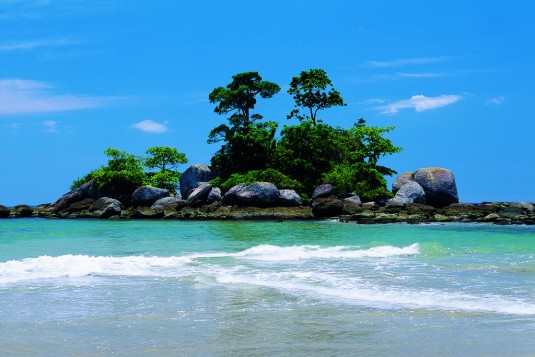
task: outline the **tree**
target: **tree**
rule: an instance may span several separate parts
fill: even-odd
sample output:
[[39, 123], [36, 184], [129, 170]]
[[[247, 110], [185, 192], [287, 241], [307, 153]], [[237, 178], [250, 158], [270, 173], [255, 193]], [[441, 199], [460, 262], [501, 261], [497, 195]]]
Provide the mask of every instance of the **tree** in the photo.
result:
[[343, 149], [341, 146], [340, 138], [342, 130], [325, 124], [313, 125], [311, 121], [303, 121], [299, 125], [293, 126], [285, 126], [281, 133], [281, 137], [277, 144], [274, 159], [274, 167], [283, 173], [302, 183], [307, 194], [310, 194], [320, 182], [323, 174], [331, 170], [333, 164], [341, 160]]
[[188, 162], [185, 154], [177, 151], [177, 149], [164, 146], [160, 146], [158, 147], [151, 147], [145, 152], [150, 156], [145, 159], [145, 166], [151, 169], [159, 169], [159, 171], [151, 172], [147, 173], [148, 183], [153, 186], [166, 189], [175, 194], [180, 177], [180, 173], [176, 170], [180, 164], [184, 164]]
[[[313, 125], [317, 125], [317, 115], [318, 111], [335, 106], [346, 106], [339, 92], [334, 89], [331, 81], [323, 69], [312, 69], [308, 71], [302, 71], [300, 76], [292, 78], [288, 92], [295, 99], [295, 107], [287, 117], [287, 119], [296, 118], [300, 121], [307, 119], [312, 121]], [[307, 116], [299, 113], [299, 107], [308, 110]]]
[[140, 157], [112, 148], [108, 148], [104, 152], [108, 157], [108, 164], [94, 171], [88, 175], [96, 184], [98, 188], [102, 191], [104, 195], [115, 198], [124, 203], [129, 203], [132, 194], [138, 187], [143, 185], [146, 177], [143, 168], [143, 161]]
[[218, 103], [214, 110], [218, 115], [232, 113], [229, 122], [234, 126], [245, 126], [263, 117], [258, 114], [252, 114], [250, 113], [257, 103], [256, 96], [259, 95], [263, 98], [270, 98], [279, 92], [280, 88], [277, 84], [267, 81], [263, 81], [261, 76], [256, 72], [245, 72], [232, 76], [232, 82], [225, 87], [216, 87], [209, 95], [210, 104]]
[[209, 95], [210, 102], [216, 104], [214, 111], [220, 115], [231, 114], [228, 118], [229, 125], [221, 124], [211, 131], [208, 138], [208, 143], [225, 142], [212, 158], [211, 163], [214, 170], [222, 179], [226, 179], [233, 173], [244, 173], [248, 171], [265, 169], [275, 145], [275, 135], [277, 124], [270, 121], [263, 123], [259, 122], [261, 115], [251, 113], [257, 102], [256, 97], [269, 98], [279, 92], [280, 88], [277, 84], [263, 80], [257, 72], [245, 72], [233, 76], [232, 82], [225, 87], [215, 88]]

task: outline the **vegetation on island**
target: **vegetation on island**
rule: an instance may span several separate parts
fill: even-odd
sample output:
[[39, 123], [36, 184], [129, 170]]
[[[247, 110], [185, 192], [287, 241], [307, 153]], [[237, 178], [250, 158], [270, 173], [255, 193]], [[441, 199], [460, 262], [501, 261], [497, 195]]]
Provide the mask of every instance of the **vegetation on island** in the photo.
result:
[[[381, 157], [397, 153], [403, 150], [384, 136], [395, 128], [391, 126], [384, 127], [368, 126], [364, 119], [359, 119], [352, 127], [345, 129], [327, 124], [319, 117], [320, 112], [329, 108], [346, 105], [340, 93], [334, 87], [326, 72], [321, 69], [312, 69], [292, 78], [288, 92], [294, 99], [295, 105], [286, 119], [298, 119], [298, 124], [284, 126], [277, 139], [278, 124], [273, 121], [264, 121], [262, 115], [253, 111], [258, 99], [268, 99], [280, 92], [280, 85], [265, 80], [256, 72], [245, 72], [234, 75], [231, 82], [224, 87], [217, 87], [209, 95], [209, 102], [216, 105], [213, 111], [219, 115], [226, 115], [226, 122], [215, 127], [208, 135], [207, 143], [222, 143], [211, 159], [211, 169], [217, 176], [211, 183], [225, 191], [237, 184], [264, 181], [272, 182], [279, 188], [293, 188], [307, 198], [320, 183], [332, 183], [339, 193], [355, 193], [365, 201], [392, 197], [386, 186], [385, 176], [395, 174], [395, 171], [378, 163]], [[74, 188], [90, 180], [94, 181], [98, 188], [120, 197], [144, 184], [167, 189], [176, 195], [180, 174], [177, 166], [187, 163], [186, 155], [171, 147], [152, 147], [145, 152], [149, 157], [143, 158], [110, 148], [104, 152], [109, 157], [108, 164], [75, 181]]]

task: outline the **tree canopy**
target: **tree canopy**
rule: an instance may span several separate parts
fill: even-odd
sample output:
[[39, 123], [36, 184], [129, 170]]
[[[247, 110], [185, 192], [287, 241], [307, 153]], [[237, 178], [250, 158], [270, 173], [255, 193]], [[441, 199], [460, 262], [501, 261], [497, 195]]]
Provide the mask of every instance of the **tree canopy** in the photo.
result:
[[178, 183], [180, 178], [180, 174], [177, 170], [179, 165], [187, 163], [188, 161], [185, 154], [180, 152], [175, 148], [163, 146], [149, 148], [145, 153], [149, 155], [145, 160], [145, 166], [150, 169], [159, 169], [159, 171], [147, 172], [147, 180], [150, 185], [168, 190], [172, 193], [176, 194], [178, 187]]
[[233, 173], [244, 173], [248, 171], [265, 169], [275, 146], [275, 136], [277, 124], [271, 121], [261, 123], [262, 115], [251, 113], [257, 102], [256, 97], [269, 98], [279, 92], [280, 88], [277, 84], [263, 80], [257, 72], [246, 72], [232, 76], [232, 82], [225, 87], [215, 88], [209, 95], [210, 102], [216, 104], [214, 111], [220, 115], [229, 114], [228, 123], [219, 125], [210, 132], [207, 143], [225, 142], [212, 158], [211, 163], [215, 172], [225, 180]]
[[[295, 107], [287, 117], [287, 119], [296, 118], [301, 121], [305, 119], [311, 120], [314, 126], [317, 124], [317, 115], [318, 111], [335, 106], [345, 106], [346, 104], [338, 91], [333, 88], [331, 81], [323, 69], [311, 69], [308, 71], [302, 71], [300, 75], [292, 78], [288, 92], [294, 99], [295, 103]], [[300, 108], [307, 110], [306, 114], [300, 114]]]

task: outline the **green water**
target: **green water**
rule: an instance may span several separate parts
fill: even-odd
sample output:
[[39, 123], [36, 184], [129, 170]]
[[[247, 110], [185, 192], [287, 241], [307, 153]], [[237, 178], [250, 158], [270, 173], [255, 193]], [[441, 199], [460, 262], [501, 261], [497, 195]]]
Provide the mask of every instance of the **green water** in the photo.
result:
[[535, 226], [507, 227], [469, 224], [425, 225], [359, 225], [335, 222], [210, 222], [57, 220], [20, 219], [0, 221], [0, 355], [93, 355], [292, 356], [402, 355], [407, 356], [449, 355], [534, 356], [535, 350]]

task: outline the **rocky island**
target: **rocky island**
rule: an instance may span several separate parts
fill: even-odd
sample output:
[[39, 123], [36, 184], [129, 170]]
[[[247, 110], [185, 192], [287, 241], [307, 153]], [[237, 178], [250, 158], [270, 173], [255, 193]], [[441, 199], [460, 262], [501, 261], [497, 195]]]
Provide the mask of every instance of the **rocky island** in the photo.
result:
[[10, 208], [0, 205], [0, 218], [40, 217], [45, 218], [141, 219], [192, 220], [292, 220], [334, 219], [363, 224], [394, 223], [467, 222], [480, 222], [505, 225], [512, 224], [535, 224], [535, 202], [485, 202], [476, 204], [459, 202], [454, 175], [450, 170], [439, 168], [424, 168], [400, 175], [392, 184], [393, 198], [376, 202], [361, 202], [360, 196], [349, 193], [336, 195], [332, 184], [323, 184], [317, 187], [309, 200], [303, 201], [295, 190], [285, 189], [279, 190], [274, 184], [267, 182], [256, 182], [248, 185], [242, 184], [236, 185], [223, 194], [220, 188], [212, 186], [209, 182], [213, 175], [207, 165], [197, 164], [189, 167], [180, 177], [180, 197], [171, 195], [168, 190], [150, 186], [141, 186], [134, 191], [128, 201], [106, 196], [90, 181], [65, 194], [52, 204], [44, 204], [33, 207], [26, 205], [18, 205]]

